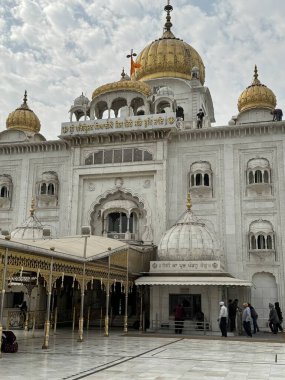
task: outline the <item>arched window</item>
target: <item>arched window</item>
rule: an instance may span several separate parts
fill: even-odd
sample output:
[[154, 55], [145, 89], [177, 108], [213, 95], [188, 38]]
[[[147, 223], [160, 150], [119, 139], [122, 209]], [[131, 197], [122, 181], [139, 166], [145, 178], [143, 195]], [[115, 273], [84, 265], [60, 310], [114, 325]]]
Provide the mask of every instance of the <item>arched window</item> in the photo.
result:
[[[270, 165], [268, 160], [264, 158], [255, 158], [248, 161], [247, 166], [248, 185], [261, 184], [269, 184], [270, 182]], [[260, 191], [259, 187], [257, 191]], [[253, 185], [253, 189], [255, 188]]]
[[256, 240], [255, 236], [251, 236], [251, 249], [256, 249]]
[[176, 110], [176, 117], [182, 118], [184, 121], [184, 109], [180, 106], [178, 106]]
[[8, 198], [9, 196], [9, 192], [7, 187], [5, 186], [4, 185], [1, 189], [0, 193], [0, 197], [3, 198]]
[[255, 183], [262, 183], [262, 174], [261, 170], [256, 170], [255, 175]]
[[[113, 233], [126, 233], [128, 229], [128, 219], [126, 213], [122, 212], [113, 212], [108, 215], [108, 232]], [[132, 212], [129, 219], [129, 232], [133, 233], [133, 218], [134, 216]]]
[[265, 237], [262, 235], [258, 235], [257, 240], [257, 249], [263, 249], [261, 250], [265, 249]]
[[46, 183], [42, 183], [40, 189], [40, 194], [46, 194], [47, 192], [47, 187]]
[[199, 173], [197, 174], [196, 175], [196, 186], [201, 186], [202, 184], [202, 175], [203, 174]]
[[269, 174], [267, 170], [265, 170], [264, 173], [264, 183], [269, 183]]
[[271, 235], [268, 235], [267, 238], [267, 249], [273, 249], [273, 243]]
[[54, 185], [55, 184], [52, 183], [48, 184], [48, 189], [47, 191], [48, 195], [53, 195], [55, 194], [55, 190]]
[[209, 174], [205, 173], [204, 176], [204, 186], [209, 186]]

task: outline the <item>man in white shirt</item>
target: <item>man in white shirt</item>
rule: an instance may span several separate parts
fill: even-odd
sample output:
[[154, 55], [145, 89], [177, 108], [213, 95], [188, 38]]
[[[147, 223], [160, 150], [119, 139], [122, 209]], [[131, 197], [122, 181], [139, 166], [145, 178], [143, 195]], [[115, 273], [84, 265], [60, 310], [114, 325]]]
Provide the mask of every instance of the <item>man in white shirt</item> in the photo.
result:
[[223, 301], [222, 301], [219, 303], [220, 307], [220, 311], [218, 320], [220, 329], [223, 337], [227, 337], [227, 325], [228, 311], [226, 306], [225, 306]]

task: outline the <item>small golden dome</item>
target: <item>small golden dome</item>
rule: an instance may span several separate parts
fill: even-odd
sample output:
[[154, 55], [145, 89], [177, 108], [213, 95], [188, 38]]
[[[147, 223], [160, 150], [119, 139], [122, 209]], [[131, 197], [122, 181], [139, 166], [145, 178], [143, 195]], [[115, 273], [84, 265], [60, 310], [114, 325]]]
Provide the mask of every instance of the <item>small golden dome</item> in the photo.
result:
[[136, 70], [134, 77], [138, 80], [146, 80], [167, 77], [172, 77], [186, 79], [192, 79], [191, 70], [196, 67], [199, 69], [199, 78], [202, 84], [204, 84], [205, 78], [205, 68], [202, 59], [196, 50], [191, 46], [182, 40], [175, 37], [171, 30], [172, 24], [170, 21], [170, 12], [174, 9], [169, 4], [164, 8], [167, 14], [165, 26], [165, 30], [161, 38], [152, 42], [144, 48], [135, 61], [142, 66]]
[[131, 80], [130, 77], [123, 71], [121, 75], [122, 76], [120, 80], [116, 82], [106, 84], [101, 86], [96, 89], [95, 90], [92, 95], [92, 99], [106, 93], [121, 91], [135, 91], [145, 96], [149, 96], [151, 93], [151, 87], [147, 84], [146, 83], [135, 80]]
[[252, 109], [260, 108], [264, 108], [272, 110], [276, 107], [276, 98], [273, 92], [266, 86], [259, 81], [258, 76], [258, 72], [255, 64], [254, 74], [254, 78], [252, 84], [245, 89], [241, 94], [238, 100], [238, 108], [239, 112], [241, 112]]
[[18, 108], [14, 111], [10, 113], [6, 121], [6, 128], [9, 129], [18, 129], [24, 131], [30, 132], [37, 133], [40, 131], [40, 122], [36, 114], [28, 107], [27, 100], [27, 91], [25, 91], [23, 102], [23, 104]]

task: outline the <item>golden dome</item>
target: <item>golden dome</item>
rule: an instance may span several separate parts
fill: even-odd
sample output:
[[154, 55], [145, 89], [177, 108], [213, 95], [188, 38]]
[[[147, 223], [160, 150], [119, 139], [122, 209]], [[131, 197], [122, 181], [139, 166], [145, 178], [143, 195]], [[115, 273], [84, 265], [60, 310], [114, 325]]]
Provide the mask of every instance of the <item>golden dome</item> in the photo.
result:
[[138, 80], [146, 80], [167, 77], [172, 77], [186, 79], [192, 79], [191, 71], [196, 66], [199, 70], [199, 77], [202, 84], [204, 84], [205, 78], [205, 68], [202, 59], [196, 50], [191, 46], [182, 40], [175, 37], [171, 30], [170, 13], [173, 9], [171, 5], [168, 4], [164, 9], [166, 10], [167, 14], [165, 26], [165, 30], [161, 38], [152, 42], [144, 48], [135, 61], [142, 66], [136, 70], [134, 77]]
[[6, 121], [6, 125], [7, 129], [18, 129], [24, 131], [30, 132], [37, 133], [40, 131], [40, 122], [38, 118], [34, 112], [28, 107], [27, 100], [27, 91], [25, 91], [25, 93], [23, 101], [24, 101], [22, 105], [14, 111], [10, 113]]
[[260, 108], [264, 108], [272, 110], [276, 107], [276, 98], [273, 92], [266, 86], [259, 81], [258, 76], [258, 72], [255, 64], [254, 74], [254, 78], [252, 84], [245, 89], [241, 94], [238, 100], [238, 108], [239, 112], [241, 112], [252, 109]]
[[107, 93], [121, 91], [135, 91], [147, 97], [151, 94], [151, 87], [147, 84], [146, 83], [135, 80], [131, 80], [129, 76], [125, 74], [124, 69], [121, 75], [122, 76], [120, 80], [116, 82], [106, 84], [101, 86], [94, 90], [94, 91], [92, 95], [92, 99], [100, 95]]

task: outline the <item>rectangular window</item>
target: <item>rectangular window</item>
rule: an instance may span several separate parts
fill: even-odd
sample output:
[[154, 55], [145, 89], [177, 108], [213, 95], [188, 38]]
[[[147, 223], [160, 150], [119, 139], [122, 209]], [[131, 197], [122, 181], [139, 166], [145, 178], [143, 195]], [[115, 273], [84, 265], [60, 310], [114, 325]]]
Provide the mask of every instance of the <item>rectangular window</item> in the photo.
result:
[[102, 164], [103, 162], [103, 151], [102, 150], [95, 153], [94, 154], [94, 164]]
[[113, 150], [105, 150], [104, 153], [104, 164], [112, 163], [113, 159]]
[[134, 161], [142, 161], [142, 150], [135, 148], [134, 151]]
[[123, 162], [132, 162], [133, 160], [133, 156], [132, 158], [133, 154], [132, 156], [133, 150], [131, 149], [124, 149], [124, 155]]
[[122, 150], [114, 150], [114, 163], [121, 163], [122, 161]]

